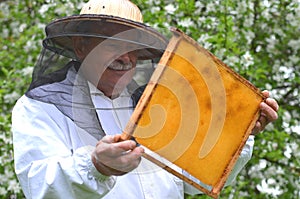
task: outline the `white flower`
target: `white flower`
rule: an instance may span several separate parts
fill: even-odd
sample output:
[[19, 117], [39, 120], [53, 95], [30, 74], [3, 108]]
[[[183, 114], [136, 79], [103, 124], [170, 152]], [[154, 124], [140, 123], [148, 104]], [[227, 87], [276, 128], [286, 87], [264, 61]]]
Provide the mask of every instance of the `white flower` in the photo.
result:
[[195, 9], [196, 7], [195, 14], [199, 15], [200, 14], [201, 14], [203, 6], [204, 7], [205, 7], [201, 1], [196, 1], [195, 4]]
[[23, 32], [24, 30], [25, 28], [26, 30], [27, 25], [24, 23], [20, 25], [19, 28], [19, 32]]
[[224, 48], [216, 50], [215, 55], [222, 60], [224, 59], [224, 55], [226, 52], [226, 50], [227, 49]]
[[168, 22], [164, 22], [163, 25], [164, 28], [168, 30], [168, 28], [169, 30], [171, 26], [170, 25]]
[[160, 7], [156, 6], [153, 6], [151, 9], [151, 13], [154, 13], [160, 11]]
[[288, 42], [288, 46], [292, 48], [294, 51], [295, 52], [297, 52], [300, 48], [300, 39], [296, 40], [291, 40]]
[[249, 66], [250, 66], [254, 64], [254, 60], [252, 56], [248, 50], [242, 57], [242, 63], [245, 67], [246, 70]]
[[48, 10], [50, 6], [50, 4], [44, 4], [40, 7], [39, 12], [41, 15], [45, 14]]
[[20, 187], [17, 181], [15, 180], [11, 180], [10, 179], [9, 184], [7, 188], [9, 190], [13, 190], [11, 191], [18, 192], [20, 189]]
[[267, 52], [269, 52], [273, 54], [275, 52], [273, 52], [275, 48], [275, 45], [277, 41], [275, 35], [271, 35], [270, 37], [266, 39], [267, 43], [268, 43], [267, 48]]
[[[245, 2], [241, 1], [242, 2], [238, 2], [237, 9], [239, 12], [237, 13], [245, 13], [247, 10], [247, 4]], [[240, 15], [243, 16], [245, 15]]]
[[284, 152], [284, 156], [288, 158], [291, 158], [292, 149], [291, 148], [289, 145], [286, 145], [286, 150]]
[[23, 68], [21, 71], [22, 75], [25, 76], [31, 75], [33, 71], [34, 67], [30, 66], [29, 67]]
[[215, 12], [217, 4], [218, 6], [219, 4], [219, 2], [217, 1], [213, 1], [215, 2], [211, 2], [206, 5], [206, 11], [207, 13], [213, 11], [211, 12]]
[[[300, 125], [296, 126], [293, 126], [291, 127], [292, 131], [299, 135], [300, 135]], [[299, 151], [300, 151], [300, 150], [299, 149]]]
[[262, 169], [266, 168], [267, 164], [267, 161], [263, 159], [262, 159], [260, 160], [259, 161], [259, 165], [260, 169]]
[[[12, 138], [7, 136], [6, 134], [1, 134], [0, 136], [0, 140], [1, 140], [6, 144], [11, 144], [12, 142]], [[1, 160], [0, 162], [1, 164]]]
[[285, 37], [286, 35], [283, 30], [284, 29], [275, 28], [274, 27], [273, 32], [277, 34], [281, 37]]
[[295, 64], [299, 62], [300, 61], [300, 57], [295, 55], [291, 55], [289, 58], [292, 63]]
[[239, 62], [241, 60], [236, 56], [228, 56], [224, 61], [224, 63], [228, 64], [229, 66], [234, 65], [234, 64]]
[[211, 36], [209, 34], [205, 33], [206, 34], [202, 34], [197, 40], [198, 43], [203, 43], [207, 41]]
[[251, 55], [248, 50], [243, 56], [243, 57], [246, 61], [250, 61], [253, 60], [252, 56]]
[[255, 36], [254, 32], [250, 30], [249, 30], [244, 33], [247, 41], [247, 44], [250, 44]]
[[[299, 19], [299, 15], [298, 17], [291, 13], [290, 13], [288, 14], [287, 14], [286, 18], [289, 22], [290, 25], [296, 28], [299, 28], [300, 24], [299, 20], [297, 20], [297, 18]], [[298, 12], [300, 12], [300, 7], [299, 5], [299, 10], [297, 10], [299, 11], [295, 10], [296, 14]]]
[[5, 196], [8, 192], [5, 187], [0, 187], [0, 194], [1, 196]]
[[174, 4], [167, 4], [169, 5], [165, 6], [165, 11], [166, 9], [167, 13], [174, 14], [175, 10], [176, 12], [176, 6], [175, 8]]
[[190, 18], [186, 18], [184, 19], [179, 21], [178, 24], [183, 27], [189, 27], [193, 25], [194, 24]]
[[3, 28], [2, 32], [2, 36], [3, 38], [7, 38], [9, 35], [9, 29], [5, 28], [4, 29], [4, 25], [2, 28]]
[[258, 45], [255, 50], [255, 52], [260, 52], [262, 48], [261, 45]]
[[253, 16], [248, 16], [250, 17], [246, 17], [244, 22], [244, 26], [247, 27], [252, 27], [254, 22]]
[[75, 4], [77, 9], [80, 9], [84, 6], [85, 2], [79, 2], [81, 3], [77, 3]]
[[285, 66], [281, 66], [279, 69], [279, 72], [283, 73], [283, 78], [287, 79], [287, 78], [291, 77], [292, 74], [293, 76], [293, 72], [294, 72], [292, 68], [289, 68]]
[[264, 18], [268, 20], [272, 20], [272, 17], [269, 12], [269, 9], [265, 9], [265, 10], [261, 12], [263, 13], [261, 13]]
[[204, 34], [202, 34], [197, 40], [198, 43], [204, 47], [202, 48], [209, 49], [211, 47], [211, 43], [207, 42], [207, 40], [211, 37], [206, 33]]
[[268, 0], [264, 0], [263, 3], [265, 7], [269, 8], [271, 5], [269, 1]]
[[263, 179], [261, 183], [256, 186], [259, 191], [263, 193], [271, 194], [274, 198], [275, 197], [279, 195], [282, 193], [282, 190], [280, 190], [278, 185], [274, 187], [271, 186], [277, 183], [276, 182], [275, 180], [271, 178], [272, 179]]
[[37, 28], [42, 29], [44, 29], [46, 26], [46, 24], [42, 23], [37, 23]]
[[202, 2], [200, 1], [196, 1], [195, 3], [195, 7], [198, 8], [203, 8], [204, 6]]
[[13, 103], [21, 96], [15, 91], [12, 92], [12, 93], [4, 95], [4, 102], [7, 103]]

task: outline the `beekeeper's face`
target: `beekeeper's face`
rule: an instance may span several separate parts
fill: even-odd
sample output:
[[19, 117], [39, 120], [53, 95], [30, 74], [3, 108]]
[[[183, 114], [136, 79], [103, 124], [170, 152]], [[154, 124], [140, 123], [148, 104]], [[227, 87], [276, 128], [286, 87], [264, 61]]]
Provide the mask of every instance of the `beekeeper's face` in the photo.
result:
[[137, 54], [135, 50], [137, 47], [133, 44], [127, 42], [115, 40], [108, 39], [102, 40], [104, 39], [90, 38], [86, 39], [82, 37], [74, 38], [74, 47], [77, 57], [82, 63], [81, 68], [86, 78], [92, 83], [107, 96], [111, 98], [118, 96], [131, 81], [135, 72], [135, 70], [137, 59]]

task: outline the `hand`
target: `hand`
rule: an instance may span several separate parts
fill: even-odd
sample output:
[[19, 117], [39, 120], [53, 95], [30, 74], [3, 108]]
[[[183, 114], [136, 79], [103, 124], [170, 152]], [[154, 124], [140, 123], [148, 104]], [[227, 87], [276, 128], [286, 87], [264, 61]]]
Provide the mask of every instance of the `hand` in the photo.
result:
[[122, 135], [116, 135], [114, 136], [106, 136], [100, 140], [97, 144], [95, 149], [92, 154], [92, 160], [94, 164], [98, 171], [104, 175], [108, 176], [113, 175], [119, 176], [131, 171], [137, 167], [141, 161], [141, 157], [145, 150], [141, 147], [137, 147], [136, 142], [129, 140], [123, 141], [119, 141], [121, 136]]
[[255, 126], [252, 131], [252, 135], [256, 135], [265, 129], [266, 125], [271, 122], [275, 121], [278, 117], [277, 112], [279, 108], [279, 106], [275, 99], [271, 98], [270, 99], [270, 95], [268, 91], [263, 91], [262, 94], [266, 97], [267, 97], [265, 101], [260, 104], [260, 115], [258, 120], [257, 121]]

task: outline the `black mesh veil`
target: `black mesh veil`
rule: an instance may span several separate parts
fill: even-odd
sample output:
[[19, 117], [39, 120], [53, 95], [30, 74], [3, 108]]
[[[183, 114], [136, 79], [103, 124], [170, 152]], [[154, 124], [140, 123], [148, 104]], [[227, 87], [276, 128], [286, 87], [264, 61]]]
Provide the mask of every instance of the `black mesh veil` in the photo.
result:
[[45, 48], [44, 48], [41, 53], [39, 60], [34, 70], [32, 78], [32, 82], [26, 94], [26, 96], [39, 101], [55, 105], [63, 114], [71, 119], [79, 128], [85, 130], [98, 139], [105, 135], [100, 124], [92, 103], [89, 92], [87, 81], [80, 75], [77, 72], [80, 66], [80, 62], [67, 58]]
[[[66, 75], [68, 70], [71, 66], [72, 59], [66, 57], [52, 51], [46, 48], [43, 48], [38, 61], [36, 65], [35, 66], [32, 77], [32, 81], [30, 85], [29, 90], [30, 90], [43, 85], [61, 81], [66, 78]], [[75, 64], [79, 67], [80, 63]]]
[[[155, 63], [159, 60], [167, 44], [167, 40], [161, 35], [152, 29], [138, 23], [130, 22], [129, 25], [119, 18], [115, 21], [106, 19], [98, 16], [74, 16], [55, 21], [49, 24], [46, 28], [47, 37], [43, 42], [43, 48], [38, 61], [34, 69], [30, 86], [26, 93], [27, 97], [46, 103], [53, 104], [66, 116], [75, 122], [76, 126], [86, 131], [93, 136], [98, 139], [105, 135], [98, 118], [95, 108], [91, 99], [88, 81], [82, 73], [81, 68], [89, 63], [76, 57], [72, 43], [72, 38], [76, 37], [89, 38], [98, 38], [102, 40], [111, 42], [118, 41], [134, 44], [134, 49], [121, 50], [112, 58], [116, 58], [124, 53], [128, 51], [136, 51], [138, 55], [138, 60], [133, 80], [128, 84], [127, 89], [131, 97], [133, 102], [132, 106], [123, 108], [133, 109], [150, 77], [155, 67]], [[99, 51], [93, 56], [100, 60], [101, 58], [96, 57], [106, 50], [105, 46], [98, 45], [95, 49]], [[93, 27], [104, 27], [102, 28], [90, 29]]]

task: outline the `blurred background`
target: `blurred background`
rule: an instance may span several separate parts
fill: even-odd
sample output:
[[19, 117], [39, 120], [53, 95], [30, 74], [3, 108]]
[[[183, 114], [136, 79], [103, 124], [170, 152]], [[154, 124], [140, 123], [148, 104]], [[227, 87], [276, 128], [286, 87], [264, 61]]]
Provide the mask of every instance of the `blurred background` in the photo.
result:
[[[256, 136], [256, 140], [253, 157], [238, 177], [233, 185], [225, 188], [219, 198], [272, 198], [295, 199], [300, 198], [300, 81], [300, 0], [205, 0], [201, 1], [191, 0], [132, 0], [142, 10], [145, 23], [155, 28], [163, 33], [171, 27], [176, 27], [180, 29], [214, 54], [234, 70], [247, 79], [261, 90], [268, 89], [280, 105], [279, 119], [267, 128], [264, 133]], [[45, 36], [44, 29], [47, 24], [55, 19], [79, 13], [84, 1], [74, 0], [0, 0], [0, 101], [1, 105], [0, 122], [0, 198], [24, 198], [16, 177], [14, 173], [12, 137], [11, 130], [11, 111], [16, 101], [26, 90], [29, 85], [33, 68], [37, 60], [42, 47], [42, 40]], [[197, 196], [186, 196], [186, 198], [210, 198], [203, 195]]]

